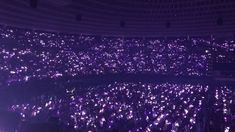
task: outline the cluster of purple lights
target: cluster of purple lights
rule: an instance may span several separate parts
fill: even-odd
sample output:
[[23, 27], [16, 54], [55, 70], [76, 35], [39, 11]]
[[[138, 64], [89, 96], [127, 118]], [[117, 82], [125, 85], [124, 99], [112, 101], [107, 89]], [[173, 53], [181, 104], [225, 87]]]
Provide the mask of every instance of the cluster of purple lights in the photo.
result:
[[[206, 85], [175, 84], [165, 83], [160, 84], [146, 83], [115, 83], [107, 85], [90, 87], [78, 93], [79, 88], [72, 88], [66, 89], [65, 95], [64, 97], [48, 96], [42, 96], [36, 97], [21, 104], [14, 104], [9, 108], [13, 111], [21, 112], [22, 120], [42, 120], [43, 118], [47, 118], [52, 115], [60, 117], [60, 119], [68, 125], [73, 125], [78, 130], [87, 131], [104, 130], [102, 131], [112, 130], [115, 128], [120, 128], [127, 123], [128, 129], [130, 131], [142, 131], [161, 130], [165, 129], [173, 131], [184, 130], [192, 130], [196, 123], [198, 113], [200, 112], [202, 104], [208, 91], [208, 86]], [[120, 126], [120, 121], [126, 122]]]
[[[233, 110], [234, 112], [234, 107], [231, 106], [235, 104], [235, 93], [232, 89], [231, 91], [232, 88], [228, 86], [219, 86], [215, 89], [214, 96], [214, 97], [212, 109], [211, 113], [215, 115], [211, 115], [212, 119], [211, 120], [215, 122], [223, 124], [224, 132], [229, 132], [232, 126], [231, 120], [232, 121], [235, 117]], [[216, 120], [212, 118], [217, 118]], [[223, 118], [218, 118], [221, 117]]]
[[[86, 35], [81, 35], [63, 34], [47, 32], [28, 30], [0, 26], [0, 33], [1, 44], [0, 49], [0, 58], [1, 62], [0, 67], [0, 71], [5, 75], [9, 82], [16, 81], [27, 81], [32, 78], [54, 78], [62, 76], [74, 76], [95, 74], [118, 73], [147, 73], [156, 74], [179, 75], [184, 75], [203, 76], [208, 75], [211, 55], [211, 49], [207, 48], [195, 50], [198, 44], [205, 39], [201, 38], [189, 38], [185, 37], [181, 38], [143, 38], [109, 37]], [[211, 41], [205, 41], [203, 45], [211, 45]]]
[[217, 63], [230, 63], [235, 62], [235, 57], [234, 59], [235, 53], [235, 40], [233, 39], [213, 39], [214, 43], [213, 44], [213, 51], [215, 51], [215, 58]]
[[[235, 62], [235, 41], [231, 39], [221, 39], [210, 37], [192, 37], [152, 38], [105, 36], [98, 36], [78, 34], [67, 34], [29, 30], [11, 27], [0, 26], [0, 87], [3, 81], [9, 85], [15, 82], [26, 82], [35, 79], [42, 79], [66, 77], [74, 77], [88, 75], [95, 75], [116, 74], [120, 73], [129, 74], [151, 74], [179, 76], [208, 76], [213, 69], [211, 65], [218, 63], [230, 63]], [[212, 92], [214, 96], [212, 109], [212, 113], [216, 111], [222, 112], [223, 117], [222, 122], [228, 122], [232, 117], [230, 104], [234, 104], [235, 93], [226, 86], [219, 86], [214, 90], [208, 85], [196, 84], [158, 83], [119, 83], [115, 82], [108, 85], [91, 86], [87, 88], [73, 87], [65, 86], [63, 96], [55, 95], [40, 95], [22, 103], [17, 101], [15, 104], [9, 104], [9, 110], [20, 113], [22, 121], [44, 121], [52, 116], [56, 116], [67, 125], [72, 125], [77, 131], [108, 131], [123, 127], [123, 131], [127, 130], [132, 131], [155, 131], [153, 130], [177, 132], [178, 131], [189, 131], [196, 128], [200, 122], [199, 116], [207, 99], [207, 96]], [[231, 126], [227, 124], [223, 129], [228, 132]]]

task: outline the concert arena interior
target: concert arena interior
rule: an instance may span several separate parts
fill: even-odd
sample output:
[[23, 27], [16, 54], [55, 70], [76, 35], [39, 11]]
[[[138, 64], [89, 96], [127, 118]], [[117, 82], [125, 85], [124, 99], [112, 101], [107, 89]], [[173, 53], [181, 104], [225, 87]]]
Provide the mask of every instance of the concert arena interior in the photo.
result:
[[235, 0], [230, 0], [0, 0], [0, 132], [235, 132]]

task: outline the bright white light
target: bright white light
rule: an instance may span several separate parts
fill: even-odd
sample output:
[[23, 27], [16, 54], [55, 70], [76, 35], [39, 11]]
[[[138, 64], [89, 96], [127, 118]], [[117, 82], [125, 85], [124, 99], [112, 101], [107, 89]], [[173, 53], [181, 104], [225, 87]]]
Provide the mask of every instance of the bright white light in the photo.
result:
[[231, 127], [226, 127], [224, 132], [229, 132], [230, 128]]

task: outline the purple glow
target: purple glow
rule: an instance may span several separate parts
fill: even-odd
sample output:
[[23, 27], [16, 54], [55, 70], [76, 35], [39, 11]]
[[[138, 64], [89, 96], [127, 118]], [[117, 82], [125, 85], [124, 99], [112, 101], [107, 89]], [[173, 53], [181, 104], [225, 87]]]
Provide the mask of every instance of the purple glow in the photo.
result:
[[[135, 131], [138, 129], [151, 129], [155, 127], [159, 129], [163, 129], [162, 123], [169, 127], [172, 125], [172, 130], [176, 129], [180, 126], [188, 126], [193, 127], [195, 124], [195, 120], [196, 116], [201, 109], [201, 105], [197, 102], [203, 100], [202, 96], [208, 92], [208, 86], [198, 85], [192, 85], [186, 84], [182, 85], [165, 83], [161, 84], [129, 83], [115, 83], [113, 84], [88, 88], [85, 93], [81, 94], [75, 90], [67, 90], [66, 96], [62, 98], [56, 97], [37, 97], [22, 104], [15, 104], [10, 107], [11, 111], [16, 111], [22, 113], [22, 120], [32, 120], [38, 118], [48, 117], [47, 115], [53, 115], [59, 116], [61, 120], [67, 124], [73, 124], [75, 129], [84, 130], [95, 129], [97, 126], [101, 130], [110, 129], [114, 127], [120, 120], [124, 120], [138, 124], [140, 123], [147, 124], [147, 126], [138, 125], [138, 128], [130, 128], [131, 131]], [[178, 107], [171, 107], [176, 103]], [[67, 111], [63, 111], [65, 107]], [[182, 102], [186, 101], [186, 103]]]

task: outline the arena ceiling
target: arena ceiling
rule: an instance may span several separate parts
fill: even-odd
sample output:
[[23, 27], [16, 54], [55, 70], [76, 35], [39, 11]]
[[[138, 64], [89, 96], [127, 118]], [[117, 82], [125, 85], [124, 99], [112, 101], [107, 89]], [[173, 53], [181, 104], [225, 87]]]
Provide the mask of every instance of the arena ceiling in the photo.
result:
[[230, 34], [228, 35], [235, 34], [235, 0], [0, 0], [0, 24], [40, 30], [75, 33], [110, 35], [146, 36], [190, 35]]

